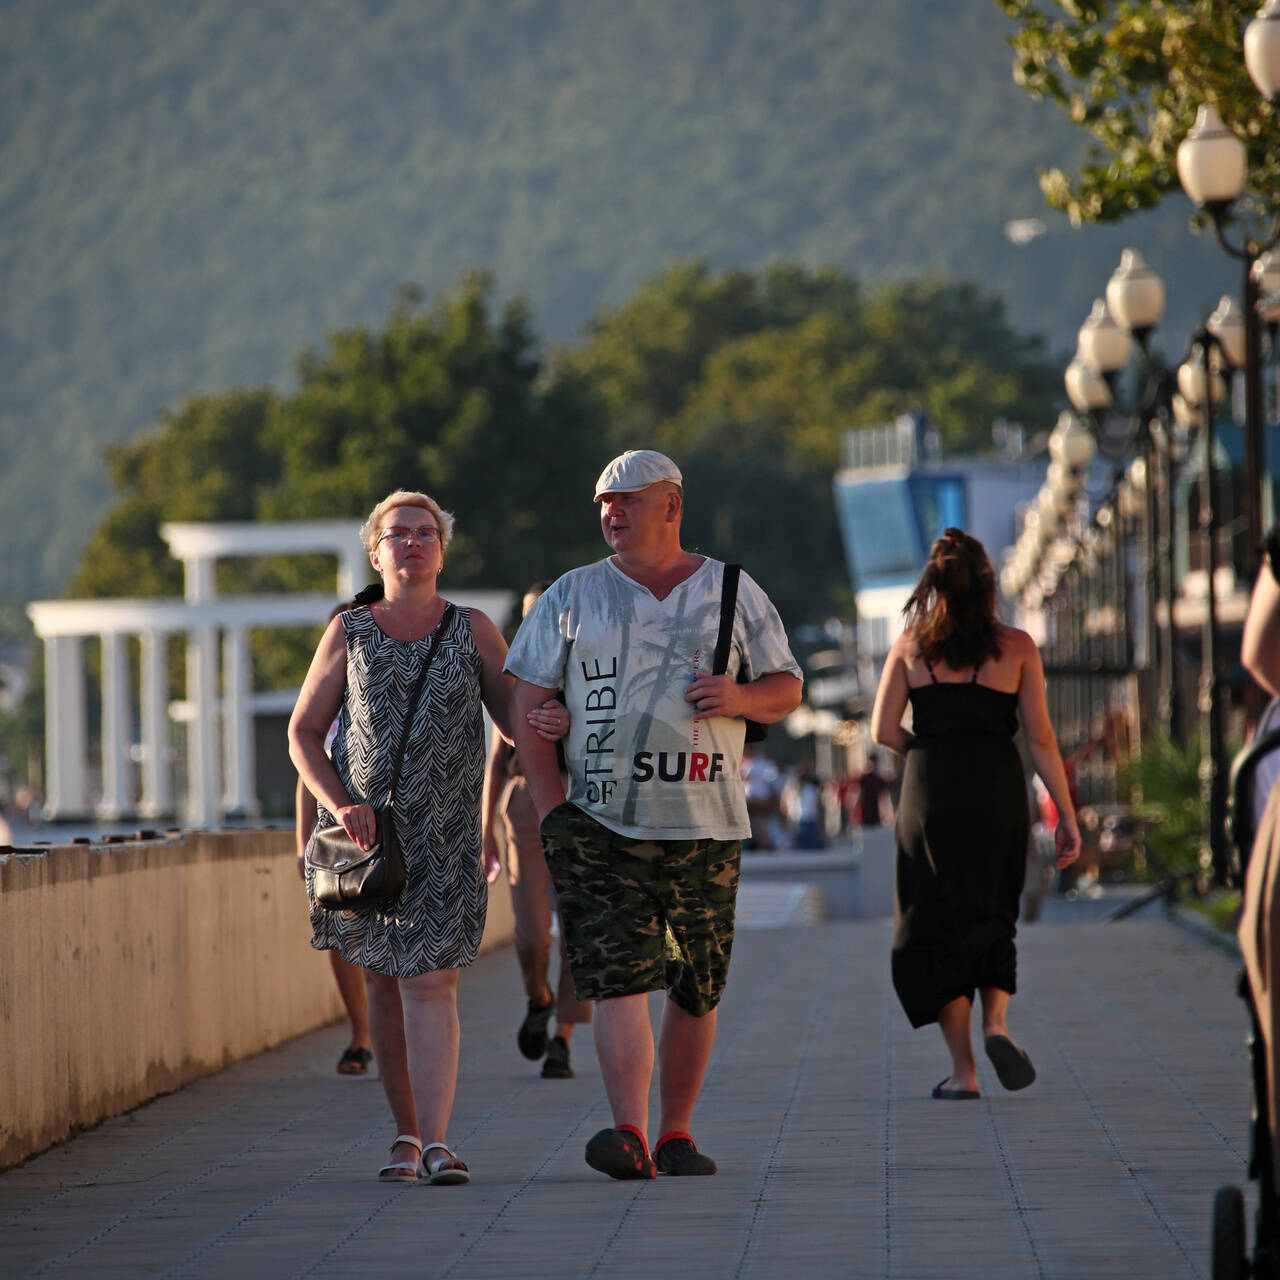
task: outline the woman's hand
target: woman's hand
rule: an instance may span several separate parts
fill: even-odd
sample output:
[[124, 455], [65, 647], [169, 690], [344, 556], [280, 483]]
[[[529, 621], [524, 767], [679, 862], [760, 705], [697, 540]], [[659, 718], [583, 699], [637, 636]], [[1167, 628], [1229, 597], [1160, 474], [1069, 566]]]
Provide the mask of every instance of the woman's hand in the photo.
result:
[[1057, 867], [1062, 868], [1073, 862], [1079, 856], [1081, 845], [1081, 838], [1078, 825], [1073, 814], [1068, 818], [1060, 817], [1055, 830], [1055, 845], [1057, 852]]
[[363, 803], [343, 806], [336, 811], [335, 816], [349, 835], [362, 851], [367, 851], [373, 846], [376, 836], [376, 819], [372, 806]]
[[482, 863], [487, 883], [492, 884], [496, 882], [501, 871], [501, 859], [497, 841], [495, 835], [487, 829], [482, 837]]
[[568, 734], [570, 726], [570, 718], [568, 710], [564, 703], [556, 699], [550, 699], [527, 713], [526, 718], [530, 726], [544, 739], [551, 742], [559, 741]]

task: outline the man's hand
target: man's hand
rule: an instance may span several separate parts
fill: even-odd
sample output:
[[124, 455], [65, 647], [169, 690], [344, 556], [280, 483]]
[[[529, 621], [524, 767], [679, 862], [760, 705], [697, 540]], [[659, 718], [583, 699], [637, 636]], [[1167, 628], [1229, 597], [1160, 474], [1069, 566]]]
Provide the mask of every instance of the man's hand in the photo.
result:
[[701, 674], [695, 678], [686, 690], [685, 699], [692, 705], [694, 712], [693, 719], [697, 721], [715, 717], [735, 717], [745, 714], [742, 687], [733, 678], [726, 675]]

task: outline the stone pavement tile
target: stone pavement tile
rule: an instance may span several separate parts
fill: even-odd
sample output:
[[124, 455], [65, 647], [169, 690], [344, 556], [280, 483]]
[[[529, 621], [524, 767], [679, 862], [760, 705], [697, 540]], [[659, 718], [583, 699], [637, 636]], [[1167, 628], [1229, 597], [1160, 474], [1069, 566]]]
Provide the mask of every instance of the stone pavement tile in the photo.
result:
[[1244, 1183], [1249, 1091], [1243, 1008], [1234, 995], [1232, 963], [1155, 919], [1115, 925], [1036, 925], [1021, 932], [1021, 984], [1010, 1026], [1031, 1051], [1041, 1078], [1025, 1093], [1005, 1094], [980, 1054], [981, 1102], [945, 1104], [927, 1094], [948, 1068], [937, 1028], [909, 1029], [888, 982], [888, 929], [877, 922], [740, 935], [695, 1134], [723, 1170], [716, 1178], [618, 1184], [587, 1169], [581, 1155], [587, 1137], [610, 1120], [588, 1032], [574, 1036], [575, 1080], [543, 1082], [513, 1049], [523, 1002], [510, 952], [484, 958], [462, 981], [463, 1062], [451, 1141], [474, 1168], [470, 1187], [382, 1186], [373, 1177], [392, 1134], [376, 1079], [345, 1080], [332, 1072], [342, 1028], [325, 1029], [175, 1093], [0, 1176], [0, 1280], [25, 1275], [253, 1277], [422, 1275], [435, 1277], [652, 1276], [956, 1277], [1193, 1276], [1207, 1273], [1209, 1208], [1218, 1182]]

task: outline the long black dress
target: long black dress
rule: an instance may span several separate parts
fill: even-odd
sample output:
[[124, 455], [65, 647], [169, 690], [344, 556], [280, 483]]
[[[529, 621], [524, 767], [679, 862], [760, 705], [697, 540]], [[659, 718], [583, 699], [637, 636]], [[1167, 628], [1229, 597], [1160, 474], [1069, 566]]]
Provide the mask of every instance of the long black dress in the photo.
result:
[[913, 1027], [935, 1022], [941, 1006], [984, 986], [1016, 991], [1016, 922], [1025, 873], [1029, 818], [1025, 778], [1013, 738], [1017, 728], [1017, 696], [977, 684], [977, 669], [969, 682], [939, 683], [930, 668], [931, 683], [910, 689], [915, 739], [908, 750], [896, 823], [896, 893], [892, 972], [895, 989]]

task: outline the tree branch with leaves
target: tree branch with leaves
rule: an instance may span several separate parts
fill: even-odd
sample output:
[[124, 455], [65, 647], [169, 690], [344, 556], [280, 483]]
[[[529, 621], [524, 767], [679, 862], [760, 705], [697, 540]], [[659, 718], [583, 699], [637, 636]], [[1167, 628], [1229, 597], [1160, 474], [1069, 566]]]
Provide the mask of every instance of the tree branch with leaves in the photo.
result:
[[1017, 29], [1009, 39], [1015, 53], [1012, 77], [1034, 97], [1058, 103], [1093, 139], [1076, 173], [1054, 167], [1040, 172], [1040, 185], [1048, 204], [1067, 213], [1073, 223], [1115, 221], [1156, 205], [1172, 191], [1180, 191], [1176, 168], [1176, 148], [1192, 127], [1199, 105], [1210, 102], [1247, 147], [1248, 180], [1239, 212], [1259, 216], [1275, 208], [1280, 182], [1280, 137], [1275, 108], [1260, 96], [1245, 68], [1242, 49], [1244, 27], [1254, 15], [1258, 0], [1140, 0], [1128, 3], [1111, 0], [1061, 0], [1051, 4], [1028, 0], [995, 0]]

